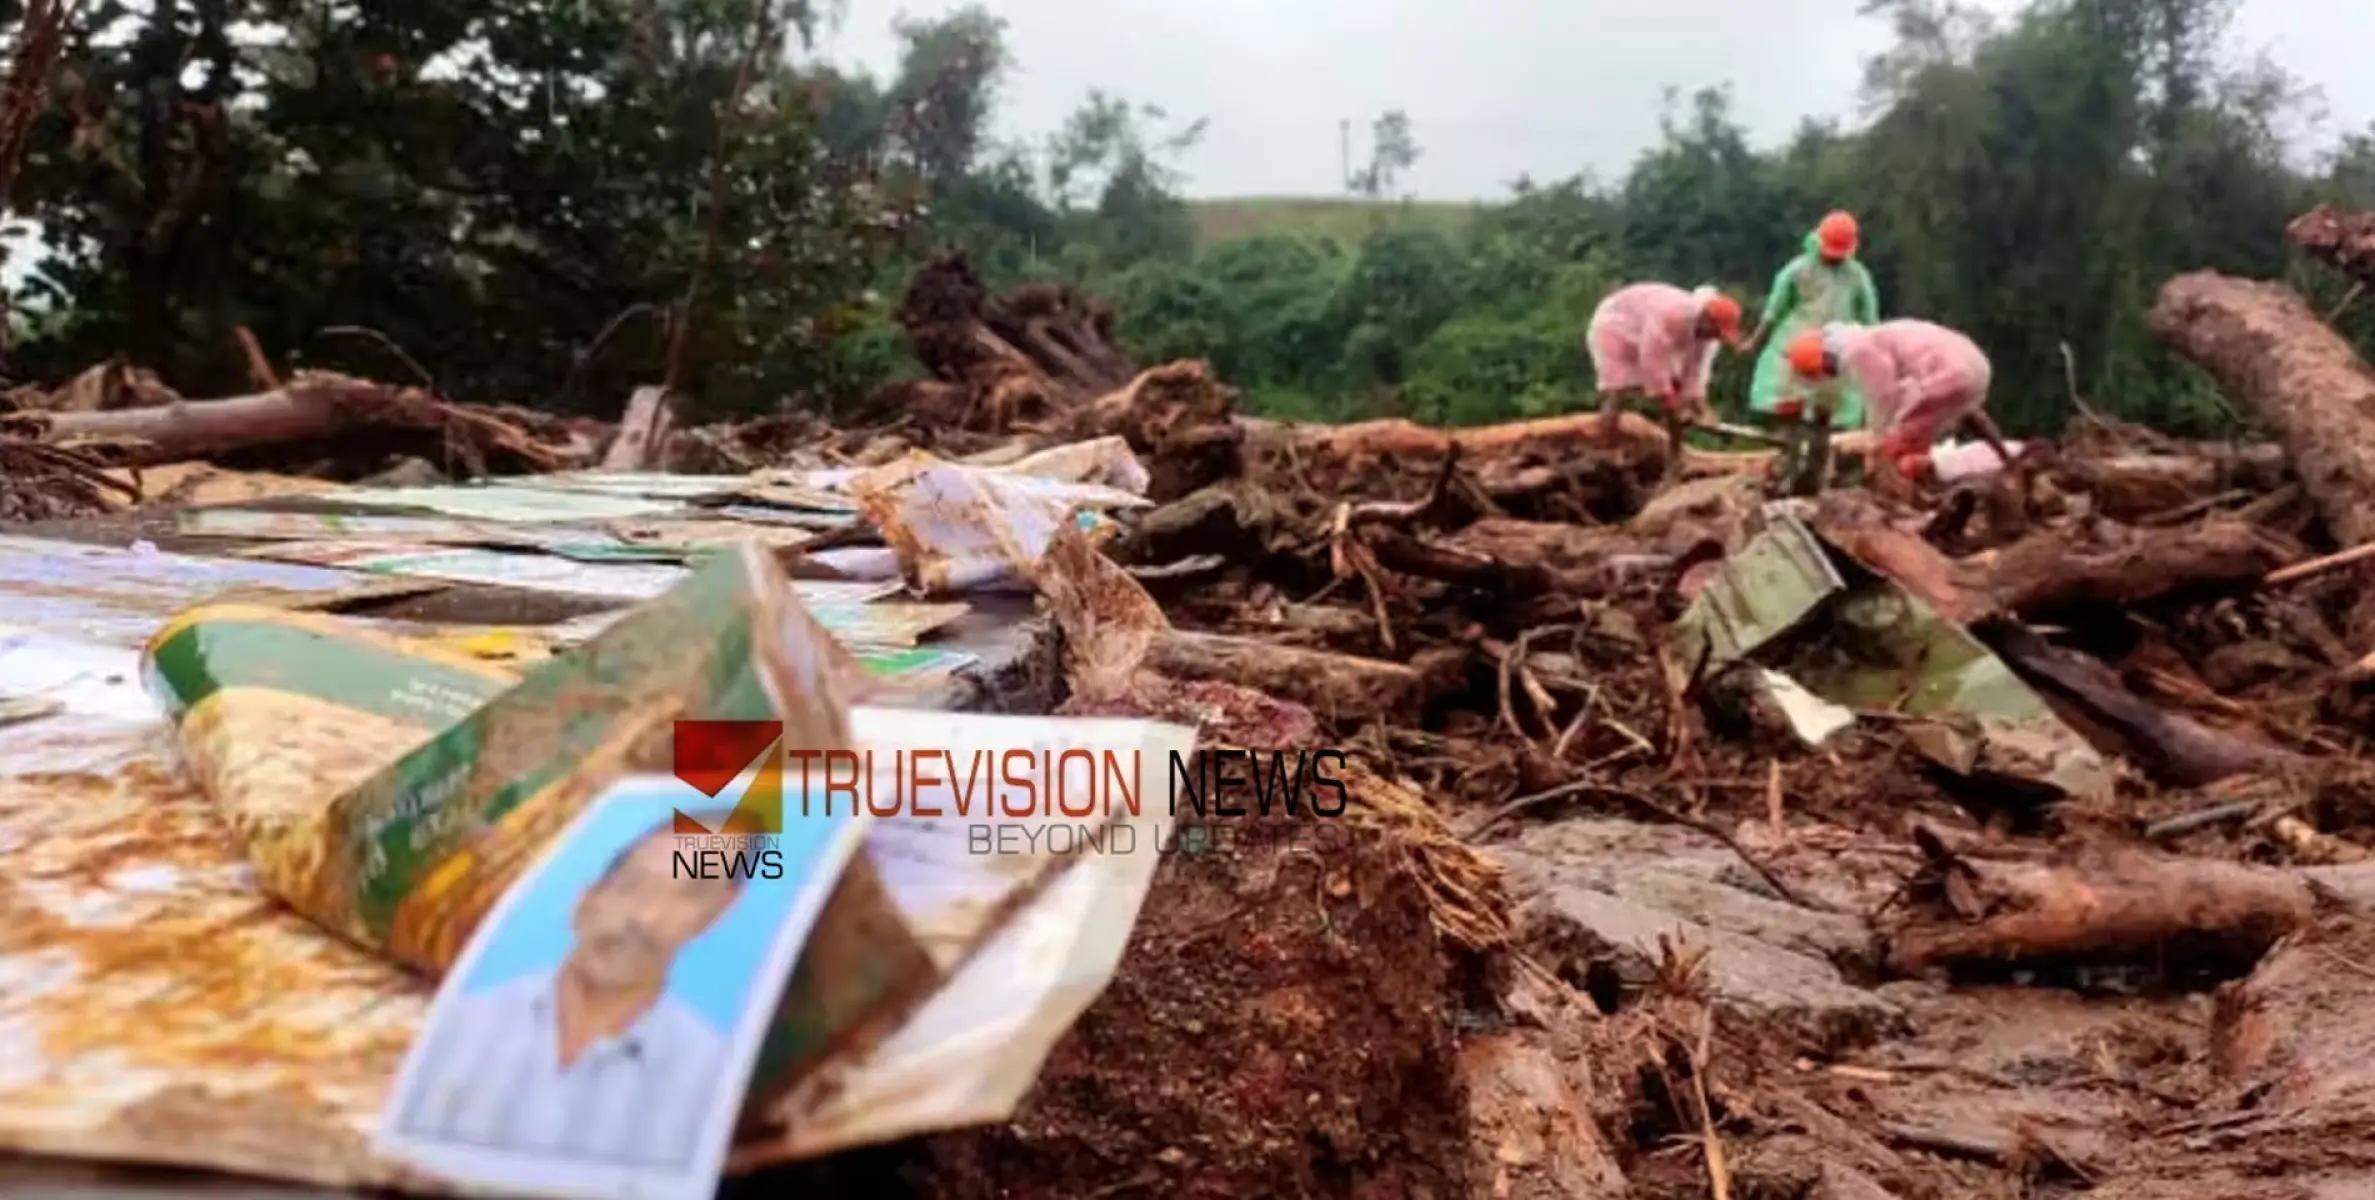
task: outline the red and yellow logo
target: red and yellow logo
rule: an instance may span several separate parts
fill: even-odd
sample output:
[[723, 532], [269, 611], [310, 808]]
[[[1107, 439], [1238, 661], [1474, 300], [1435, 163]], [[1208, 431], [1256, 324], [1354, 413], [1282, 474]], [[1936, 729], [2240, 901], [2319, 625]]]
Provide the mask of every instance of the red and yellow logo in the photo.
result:
[[712, 829], [678, 809], [673, 816], [673, 832], [682, 835], [753, 835], [783, 832], [782, 756], [776, 751], [783, 734], [783, 721], [678, 721], [674, 723], [672, 765], [675, 777], [714, 799], [756, 762], [759, 768], [739, 801], [719, 829]]

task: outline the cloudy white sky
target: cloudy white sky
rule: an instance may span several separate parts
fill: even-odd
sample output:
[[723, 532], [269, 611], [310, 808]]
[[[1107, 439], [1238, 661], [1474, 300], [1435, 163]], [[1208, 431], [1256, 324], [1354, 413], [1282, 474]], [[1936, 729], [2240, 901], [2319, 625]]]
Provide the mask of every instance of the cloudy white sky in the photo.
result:
[[[1613, 176], [1656, 137], [1660, 89], [1731, 82], [1742, 117], [1761, 143], [1781, 140], [1805, 114], [1852, 114], [1862, 59], [1890, 41], [1884, 22], [1857, 16], [1858, 0], [1352, 0], [985, 0], [1007, 23], [1015, 62], [1000, 120], [1005, 136], [1040, 135], [1060, 124], [1092, 86], [1210, 122], [1204, 142], [1184, 164], [1195, 196], [1326, 195], [1339, 190], [1339, 121], [1355, 121], [1353, 158], [1363, 161], [1367, 119], [1394, 106], [1408, 111], [1424, 154], [1404, 186], [1423, 198], [1489, 198], [1522, 172], [1547, 180], [1588, 168]], [[2375, 77], [2364, 60], [2375, 39], [2375, 4], [2362, 0], [2244, 0], [2234, 30], [2238, 45], [2267, 52], [2295, 76], [2322, 89], [2327, 111], [2319, 139], [2375, 121]], [[847, 0], [845, 19], [820, 49], [835, 58], [888, 70], [895, 53], [890, 21], [901, 12], [926, 17], [957, 7], [956, 0]], [[2000, 12], [2018, 8], [2016, 0], [1981, 0]]]

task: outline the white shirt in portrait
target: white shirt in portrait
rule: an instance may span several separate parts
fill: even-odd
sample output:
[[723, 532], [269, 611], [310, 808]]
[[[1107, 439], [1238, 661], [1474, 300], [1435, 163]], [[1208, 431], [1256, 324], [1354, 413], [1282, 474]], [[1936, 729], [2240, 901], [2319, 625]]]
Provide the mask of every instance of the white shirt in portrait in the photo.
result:
[[595, 1040], [567, 1070], [559, 1067], [553, 972], [545, 970], [471, 994], [437, 1017], [403, 1123], [411, 1136], [482, 1148], [579, 1160], [669, 1168], [682, 1167], [695, 1155], [699, 1126], [721, 1087], [740, 1087], [721, 1078], [726, 1046], [724, 1036], [697, 1012], [665, 993], [621, 1036]]

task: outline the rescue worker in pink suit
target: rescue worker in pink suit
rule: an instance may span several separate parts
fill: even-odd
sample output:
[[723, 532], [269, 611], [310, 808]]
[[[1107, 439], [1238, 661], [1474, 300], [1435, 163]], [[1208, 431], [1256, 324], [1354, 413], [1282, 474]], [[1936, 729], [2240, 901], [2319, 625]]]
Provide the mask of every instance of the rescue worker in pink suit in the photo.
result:
[[1600, 436], [1613, 444], [1625, 392], [1642, 391], [1658, 402], [1679, 460], [1681, 426], [1686, 416], [1705, 409], [1708, 375], [1717, 340], [1735, 348], [1741, 346], [1741, 305], [1710, 286], [1688, 291], [1665, 283], [1647, 282], [1626, 286], [1605, 297], [1595, 310], [1586, 337], [1601, 400]]
[[1831, 323], [1798, 336], [1787, 352], [1792, 371], [1818, 387], [1831, 385], [1844, 374], [1864, 392], [1875, 441], [1866, 458], [1866, 478], [1882, 482], [1877, 466], [1887, 464], [1890, 488], [1928, 476], [1928, 449], [1940, 435], [1967, 424], [1974, 429], [2007, 464], [2013, 461], [1984, 406], [1993, 370], [1985, 353], [1964, 334], [1927, 321], [1901, 319], [1868, 326]]

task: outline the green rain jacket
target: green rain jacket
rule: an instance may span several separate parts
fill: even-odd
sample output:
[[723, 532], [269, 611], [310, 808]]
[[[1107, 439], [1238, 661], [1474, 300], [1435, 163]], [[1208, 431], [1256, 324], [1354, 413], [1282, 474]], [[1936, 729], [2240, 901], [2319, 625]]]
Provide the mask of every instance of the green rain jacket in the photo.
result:
[[[1878, 324], [1879, 308], [1875, 285], [1867, 269], [1852, 255], [1834, 266], [1820, 256], [1818, 234], [1808, 232], [1801, 252], [1775, 275], [1761, 317], [1769, 336], [1761, 349], [1751, 385], [1750, 406], [1753, 413], [1770, 416], [1780, 401], [1796, 393], [1786, 359], [1789, 343], [1802, 332], [1833, 322], [1863, 325]], [[1843, 379], [1834, 385], [1832, 428], [1840, 430], [1861, 429], [1865, 420], [1865, 404], [1859, 389]]]

